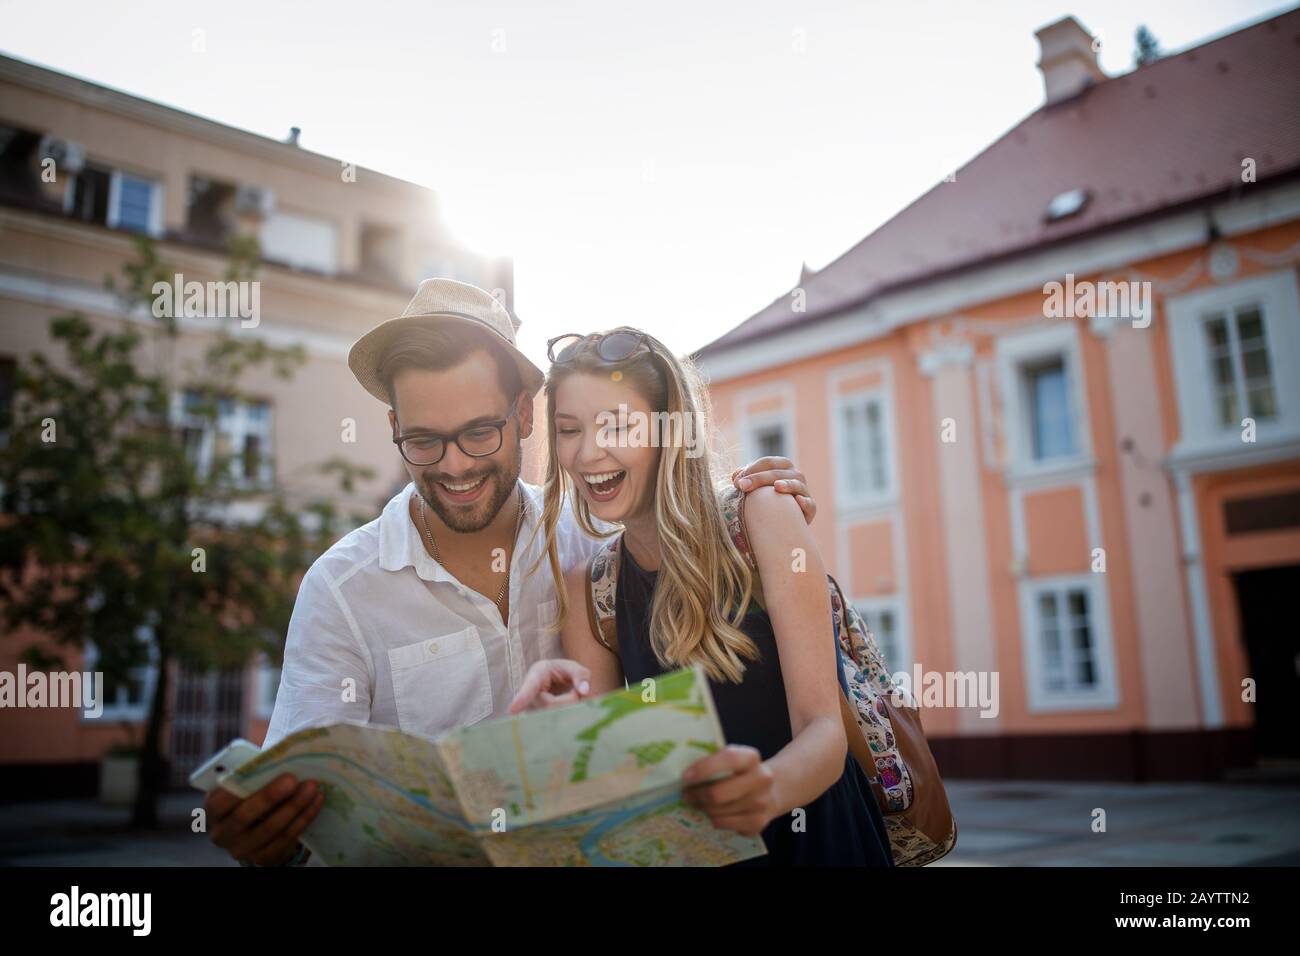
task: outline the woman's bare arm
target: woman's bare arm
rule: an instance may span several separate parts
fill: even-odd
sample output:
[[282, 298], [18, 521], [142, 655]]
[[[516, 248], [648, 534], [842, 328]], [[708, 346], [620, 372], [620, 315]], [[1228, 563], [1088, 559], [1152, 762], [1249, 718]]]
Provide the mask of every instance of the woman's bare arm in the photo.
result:
[[796, 501], [770, 488], [758, 488], [745, 498], [746, 531], [763, 585], [764, 602], [776, 637], [793, 741], [766, 762], [775, 779], [772, 794], [776, 817], [815, 800], [842, 775], [847, 747], [839, 704], [833, 627], [824, 565]]
[[623, 687], [624, 683], [620, 659], [600, 643], [592, 631], [587, 609], [588, 567], [584, 565], [573, 569], [565, 574], [567, 611], [561, 632], [562, 644], [565, 656], [587, 667], [591, 674], [590, 681], [592, 694], [599, 694]]

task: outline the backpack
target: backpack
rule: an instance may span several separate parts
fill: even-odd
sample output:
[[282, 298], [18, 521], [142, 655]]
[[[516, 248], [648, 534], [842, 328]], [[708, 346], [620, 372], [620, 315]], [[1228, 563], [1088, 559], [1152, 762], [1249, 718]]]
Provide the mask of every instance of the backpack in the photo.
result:
[[[845, 600], [839, 584], [827, 574], [841, 676], [841, 712], [850, 749], [868, 781], [886, 826], [895, 866], [922, 866], [944, 857], [955, 846], [957, 830], [938, 769], [925, 737], [918, 709], [906, 690], [892, 677], [875, 640], [858, 611]], [[591, 558], [588, 577], [588, 617], [594, 634], [605, 648], [617, 655], [616, 600], [621, 535], [616, 535]], [[720, 502], [730, 538], [751, 567], [753, 584], [752, 606], [763, 608], [761, 584], [745, 532], [743, 512], [744, 494], [731, 486], [720, 493]]]

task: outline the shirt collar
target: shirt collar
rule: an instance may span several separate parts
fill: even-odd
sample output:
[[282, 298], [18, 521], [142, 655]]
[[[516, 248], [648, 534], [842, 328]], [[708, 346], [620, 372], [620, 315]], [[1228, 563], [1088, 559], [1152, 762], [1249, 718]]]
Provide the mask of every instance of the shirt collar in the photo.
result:
[[[410, 518], [408, 501], [415, 492], [415, 483], [410, 482], [386, 504], [379, 520], [379, 565], [383, 570], [397, 572], [412, 566], [420, 578], [429, 581], [452, 581], [452, 577], [427, 551], [420, 532]], [[516, 555], [512, 563], [517, 564], [521, 556], [527, 552], [531, 564], [533, 549], [545, 546], [539, 530], [537, 543], [531, 548], [527, 547], [535, 527], [540, 521], [543, 503], [542, 489], [520, 481], [526, 503], [525, 515], [516, 544]]]

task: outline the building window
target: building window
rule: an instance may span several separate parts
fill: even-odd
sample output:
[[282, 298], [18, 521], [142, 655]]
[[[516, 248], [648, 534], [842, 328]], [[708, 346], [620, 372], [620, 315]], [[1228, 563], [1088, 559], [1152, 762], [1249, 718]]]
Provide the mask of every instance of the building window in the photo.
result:
[[897, 609], [892, 603], [879, 605], [856, 603], [855, 607], [864, 619], [880, 650], [890, 673], [896, 673], [907, 668], [906, 652], [902, 644], [902, 637], [899, 626]]
[[114, 173], [110, 194], [107, 224], [111, 227], [155, 235], [160, 232], [159, 221], [161, 210], [159, 199], [160, 186], [155, 182], [118, 171]]
[[1261, 308], [1257, 303], [1246, 307], [1207, 316], [1204, 323], [1213, 405], [1217, 423], [1225, 427], [1238, 428], [1243, 417], [1249, 416], [1258, 420], [1267, 420], [1275, 417], [1277, 411], [1265, 328]]
[[1024, 654], [1027, 705], [1031, 714], [1079, 710], [1110, 710], [1120, 705], [1105, 575], [1087, 573], [1021, 580], [1018, 590], [1022, 642]]
[[363, 221], [361, 228], [360, 274], [365, 278], [382, 284], [403, 284], [403, 255], [401, 233], [396, 228]]
[[264, 260], [333, 276], [337, 270], [337, 229], [331, 221], [281, 210], [274, 210], [264, 220], [260, 228], [259, 239]]
[[200, 475], [208, 476], [219, 463], [223, 463], [236, 485], [245, 488], [269, 487], [273, 479], [271, 455], [272, 445], [272, 416], [270, 403], [263, 401], [251, 401], [226, 397], [216, 401], [215, 416], [202, 392], [185, 391], [179, 400], [178, 417], [181, 439], [192, 462]]
[[[1179, 410], [1179, 441], [1171, 453], [1173, 462], [1204, 461], [1290, 443], [1300, 439], [1300, 291], [1295, 270], [1284, 269], [1193, 291], [1166, 301], [1169, 341]], [[1243, 441], [1244, 420], [1249, 418], [1257, 430], [1253, 441]]]
[[259, 656], [256, 673], [256, 692], [254, 708], [255, 716], [259, 719], [268, 720], [272, 717], [281, 677], [281, 668], [277, 667], [266, 656]]
[[794, 413], [795, 396], [791, 387], [784, 385], [762, 386], [742, 392], [736, 396], [734, 406], [738, 417], [735, 423], [735, 433], [738, 443], [737, 452], [749, 463], [766, 456], [796, 458], [796, 439]]
[[1088, 693], [1098, 686], [1099, 678], [1093, 629], [1090, 591], [1081, 587], [1044, 587], [1036, 590], [1034, 599], [1036, 616], [1036, 638], [1039, 643], [1041, 666], [1040, 678], [1044, 688], [1050, 694]]
[[848, 503], [865, 503], [875, 499], [887, 497], [892, 491], [889, 434], [885, 402], [882, 393], [873, 393], [840, 399], [838, 418], [841, 453], [838, 457], [841, 471], [840, 488], [843, 496]]
[[1005, 461], [1011, 480], [1086, 466], [1090, 452], [1082, 367], [1076, 328], [1069, 323], [1055, 323], [1010, 333], [997, 339], [998, 397], [989, 403], [991, 417], [1000, 403], [1006, 436]]
[[107, 224], [112, 174], [111, 170], [87, 163], [76, 175], [72, 187], [68, 192], [68, 206], [67, 211], [70, 216], [81, 221]]
[[[124, 679], [114, 680], [105, 675], [100, 691], [103, 701], [103, 713], [96, 719], [134, 722], [147, 720], [158, 675], [158, 669], [155, 662], [129, 669]], [[84, 667], [86, 672], [95, 673], [99, 658], [99, 650], [93, 642], [88, 642], [85, 649]], [[143, 626], [137, 629], [137, 638], [142, 642], [152, 642], [153, 635], [151, 627]], [[153, 658], [156, 652], [150, 645], [149, 657]]]
[[161, 185], [153, 180], [105, 167], [87, 163], [77, 172], [71, 189], [67, 192], [66, 211], [73, 218], [114, 228], [160, 236], [162, 214]]
[[778, 422], [753, 427], [750, 434], [751, 445], [755, 454], [753, 458], [769, 456], [787, 456], [787, 445], [784, 425]]
[[1072, 456], [1075, 452], [1070, 406], [1068, 382], [1064, 360], [1059, 356], [1046, 361], [1023, 366], [1022, 371], [1030, 437], [1030, 445], [1034, 462]]
[[1028, 447], [1033, 462], [1041, 462], [1070, 457], [1075, 454], [1067, 372], [1063, 357], [1057, 356], [1049, 360], [1021, 366], [1021, 373], [1025, 420], [1028, 431]]
[[217, 246], [226, 243], [235, 230], [235, 206], [237, 189], [234, 184], [214, 181], [200, 176], [190, 176], [186, 217], [186, 234], [189, 239]]

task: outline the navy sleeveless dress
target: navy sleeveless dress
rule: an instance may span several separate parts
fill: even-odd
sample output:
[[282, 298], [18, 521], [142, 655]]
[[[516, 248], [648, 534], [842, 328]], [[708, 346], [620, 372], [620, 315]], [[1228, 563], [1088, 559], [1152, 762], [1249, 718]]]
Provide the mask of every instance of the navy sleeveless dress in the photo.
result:
[[[806, 806], [802, 829], [797, 833], [792, 815], [777, 816], [761, 833], [769, 854], [736, 864], [742, 866], [828, 865], [833, 866], [893, 866], [883, 819], [862, 770], [850, 753], [846, 755], [844, 773], [826, 792]], [[766, 761], [791, 742], [793, 737], [776, 641], [768, 615], [761, 609], [751, 608], [741, 628], [758, 647], [759, 659], [747, 662], [741, 683], [709, 681], [726, 741], [754, 747]], [[625, 677], [630, 684], [665, 673], [650, 645], [650, 613], [657, 574], [639, 568], [622, 542], [618, 577], [616, 627], [619, 653]]]

